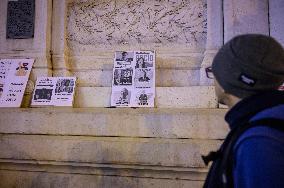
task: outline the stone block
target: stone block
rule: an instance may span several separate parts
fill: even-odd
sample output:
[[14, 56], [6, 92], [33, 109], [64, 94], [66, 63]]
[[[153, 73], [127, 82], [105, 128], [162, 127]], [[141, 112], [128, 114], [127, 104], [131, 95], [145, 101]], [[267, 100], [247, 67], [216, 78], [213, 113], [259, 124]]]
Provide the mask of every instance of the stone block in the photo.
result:
[[46, 68], [51, 69], [52, 67], [52, 65], [50, 59], [50, 55], [48, 54], [35, 52], [27, 51], [15, 51], [12, 53], [0, 53], [0, 58], [3, 59], [21, 59], [30, 58], [35, 60], [33, 66], [33, 68]]
[[74, 107], [80, 108], [85, 107], [110, 107], [111, 103], [111, 88], [109, 87], [77, 87], [76, 90], [75, 96]]
[[[156, 68], [160, 69], [195, 69], [199, 68], [203, 58], [203, 52], [194, 53], [192, 52], [182, 52], [178, 53], [168, 52], [156, 51]], [[70, 56], [68, 59], [68, 66], [71, 70], [76, 71], [87, 70], [91, 69], [100, 70], [113, 70], [114, 56], [115, 50], [104, 50], [106, 51], [101, 53], [97, 55], [88, 55], [82, 56], [84, 55]], [[53, 69], [59, 69], [67, 67], [63, 66], [55, 62]]]
[[270, 28], [270, 33], [272, 37], [273, 37], [282, 44], [283, 47], [284, 45], [284, 34], [283, 36], [284, 30], [283, 18], [284, 16], [284, 1], [278, 0], [269, 0], [269, 10]]
[[206, 46], [206, 50], [218, 49], [219, 48], [223, 45], [223, 30], [224, 25], [223, 21], [224, 17], [223, 12], [223, 0], [207, 0], [207, 33]]
[[[156, 91], [155, 106], [159, 108], [217, 108], [217, 102], [215, 94], [214, 87], [212, 86], [192, 86], [190, 87], [156, 87]], [[110, 107], [110, 102], [111, 88], [109, 87], [78, 87], [76, 96], [75, 101], [75, 107]]]
[[31, 73], [29, 79], [30, 81], [31, 79], [34, 83], [37, 79], [37, 77], [47, 77], [52, 76], [52, 70], [47, 68], [33, 68], [31, 71]]
[[97, 164], [77, 162], [67, 162], [45, 161], [17, 160], [0, 159], [0, 170], [19, 171], [41, 172], [42, 171], [52, 173], [77, 174], [85, 175], [104, 176], [111, 176], [130, 177], [160, 179], [178, 179], [194, 181], [204, 181], [208, 170], [207, 168], [189, 168], [169, 167], [153, 166], [141, 165], [137, 165], [103, 164]]
[[96, 108], [91, 109], [87, 108], [73, 109], [51, 108], [33, 109], [0, 109], [0, 133], [5, 134], [25, 134], [56, 135], [75, 135], [96, 136], [119, 137], [177, 138], [206, 139], [223, 139], [229, 130], [228, 126], [224, 121], [224, 117], [227, 110], [211, 109], [146, 109], [144, 108], [136, 109], [116, 108], [118, 109]]
[[156, 103], [157, 107], [164, 108], [216, 108], [217, 106], [217, 102], [215, 94], [215, 91], [213, 86], [193, 86], [189, 87], [160, 87], [156, 88]]
[[268, 9], [268, 5], [267, 0], [224, 0], [224, 37], [225, 43], [232, 38], [237, 35], [249, 33], [258, 33], [262, 34], [269, 35]]
[[[195, 86], [199, 84], [199, 70], [184, 70], [164, 69], [156, 69], [156, 86], [159, 87], [180, 87]], [[111, 87], [112, 85], [112, 77], [113, 71], [111, 70], [86, 70], [71, 72], [64, 70], [54, 70], [54, 76], [63, 76], [70, 75], [74, 76], [78, 78], [77, 82], [78, 86], [87, 87]], [[66, 72], [70, 72], [67, 75]]]
[[155, 166], [201, 168], [206, 167], [200, 155], [207, 155], [210, 151], [215, 150], [220, 146], [221, 140], [186, 139], [174, 139], [152, 138], [138, 138], [108, 137], [74, 136], [60, 136], [38, 135], [5, 135], [1, 134], [0, 153], [0, 158], [4, 159], [27, 160], [49, 161], [76, 162], [103, 164], [122, 164], [135, 165], [135, 164]]
[[60, 188], [109, 188], [113, 187], [120, 188], [139, 188], [143, 187], [162, 188], [168, 187], [189, 188], [201, 188], [203, 184], [203, 181], [191, 181], [179, 179], [163, 179], [141, 178], [132, 177], [110, 176], [97, 176], [93, 175], [71, 174], [58, 173], [40, 172], [14, 171], [0, 170], [0, 187], [28, 188], [32, 187], [51, 188], [49, 187]]

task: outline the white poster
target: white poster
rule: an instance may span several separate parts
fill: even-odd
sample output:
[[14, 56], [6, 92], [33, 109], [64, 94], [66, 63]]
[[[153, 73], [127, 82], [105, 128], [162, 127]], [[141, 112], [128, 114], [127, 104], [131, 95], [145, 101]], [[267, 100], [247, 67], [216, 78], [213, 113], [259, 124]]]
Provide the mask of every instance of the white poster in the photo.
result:
[[36, 85], [34, 91], [31, 105], [32, 107], [49, 106], [64, 106], [68, 107], [68, 106], [72, 107], [73, 105], [74, 95], [75, 91], [76, 79], [75, 77], [38, 77], [36, 83]]
[[0, 107], [20, 107], [22, 102], [23, 97], [27, 83], [34, 61], [34, 59], [0, 59]]
[[124, 52], [120, 51], [115, 53], [113, 73], [112, 93], [111, 98], [111, 106], [124, 107], [154, 107], [155, 89], [155, 51], [142, 51]]

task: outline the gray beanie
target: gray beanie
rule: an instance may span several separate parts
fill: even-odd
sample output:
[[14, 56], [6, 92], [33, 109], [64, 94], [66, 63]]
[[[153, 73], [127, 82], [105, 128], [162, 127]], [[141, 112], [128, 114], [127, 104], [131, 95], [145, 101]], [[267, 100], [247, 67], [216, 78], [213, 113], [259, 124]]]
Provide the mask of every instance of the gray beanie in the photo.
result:
[[212, 65], [212, 70], [216, 80], [226, 92], [240, 98], [244, 98], [258, 93], [277, 89], [284, 81], [284, 51], [282, 46], [274, 39], [265, 35], [255, 34], [249, 34], [245, 35], [241, 35], [234, 38], [229, 41], [219, 50], [214, 59]]

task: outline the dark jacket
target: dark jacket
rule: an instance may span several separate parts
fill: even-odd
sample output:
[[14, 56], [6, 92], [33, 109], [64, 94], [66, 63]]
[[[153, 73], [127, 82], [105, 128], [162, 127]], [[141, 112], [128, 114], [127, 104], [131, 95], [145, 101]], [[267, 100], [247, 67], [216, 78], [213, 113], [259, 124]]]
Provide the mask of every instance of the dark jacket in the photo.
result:
[[[237, 188], [255, 188], [253, 187], [262, 188], [273, 188], [284, 187], [284, 132], [274, 128], [268, 126], [257, 126], [249, 129], [242, 134], [237, 140], [233, 147], [232, 158], [232, 171], [233, 185]], [[257, 95], [244, 99], [237, 104], [226, 114], [225, 119], [232, 130], [247, 123], [266, 118], [271, 118], [284, 120], [284, 93], [279, 91], [274, 91]], [[280, 124], [276, 126], [284, 126], [284, 124]], [[210, 185], [207, 187], [215, 187]]]
[[[238, 187], [245, 188], [250, 187], [265, 188], [284, 187], [284, 133], [268, 126], [259, 126], [247, 130], [237, 141], [233, 150], [234, 160], [233, 173], [234, 187]], [[231, 129], [234, 126], [238, 126], [238, 122], [244, 121], [246, 119], [253, 121], [265, 118], [284, 119], [284, 96], [283, 92], [270, 92], [267, 93], [251, 97], [240, 102], [228, 112], [225, 118], [230, 125]], [[283, 124], [278, 126], [284, 126]]]
[[[268, 188], [277, 187], [284, 187], [284, 133], [268, 126], [259, 126], [247, 130], [237, 141], [233, 149], [234, 161], [233, 171], [234, 187], [240, 187], [244, 188], [249, 187], [270, 187]], [[231, 128], [239, 125], [237, 124], [245, 119], [253, 121], [265, 118], [284, 119], [284, 96], [283, 92], [270, 92], [248, 98], [242, 101], [232, 108], [227, 114], [225, 118]], [[278, 125], [283, 127], [284, 125]]]

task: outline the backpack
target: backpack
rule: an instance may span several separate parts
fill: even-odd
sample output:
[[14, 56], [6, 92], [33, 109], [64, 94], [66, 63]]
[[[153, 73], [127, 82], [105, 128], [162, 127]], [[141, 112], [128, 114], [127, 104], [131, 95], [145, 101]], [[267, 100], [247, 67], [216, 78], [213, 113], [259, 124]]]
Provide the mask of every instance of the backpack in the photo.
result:
[[210, 169], [203, 187], [206, 188], [230, 188], [234, 187], [233, 176], [233, 149], [235, 144], [240, 136], [246, 131], [251, 128], [259, 126], [265, 126], [273, 128], [284, 132], [284, 120], [277, 119], [271, 118], [262, 119], [250, 122], [246, 122], [238, 126], [231, 130], [225, 139], [219, 150], [215, 152], [211, 152], [206, 156], [202, 156], [203, 161], [207, 166], [210, 161], [213, 161], [212, 165]]

